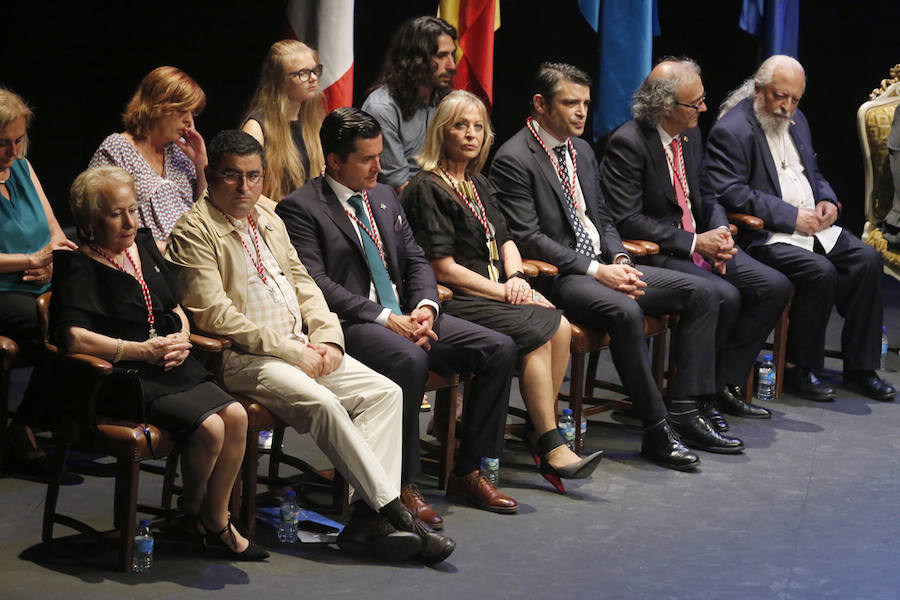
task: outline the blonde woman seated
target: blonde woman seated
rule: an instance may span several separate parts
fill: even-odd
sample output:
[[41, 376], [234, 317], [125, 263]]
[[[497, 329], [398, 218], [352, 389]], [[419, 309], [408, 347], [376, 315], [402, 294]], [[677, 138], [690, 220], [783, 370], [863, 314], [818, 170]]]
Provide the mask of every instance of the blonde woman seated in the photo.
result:
[[176, 67], [164, 66], [155, 69], [144, 77], [122, 116], [125, 131], [107, 136], [92, 157], [89, 166], [114, 165], [124, 168], [134, 179], [138, 203], [139, 226], [149, 228], [161, 252], [175, 223], [193, 204], [206, 188], [204, 169], [207, 163], [205, 142], [194, 126], [194, 119], [205, 107], [206, 97], [199, 85], [188, 75]]
[[592, 473], [603, 453], [597, 452], [583, 459], [567, 448], [556, 427], [555, 400], [565, 374], [569, 356], [570, 328], [566, 320], [545, 297], [531, 288], [523, 274], [521, 257], [496, 202], [494, 189], [480, 171], [486, 160], [494, 135], [483, 102], [472, 94], [464, 91], [454, 91], [441, 102], [427, 131], [425, 145], [417, 159], [422, 171], [412, 179], [403, 194], [403, 204], [416, 238], [430, 260], [438, 282], [451, 288], [455, 294], [445, 307], [446, 312], [507, 334], [515, 340], [521, 352], [520, 388], [534, 431], [528, 436], [543, 476], [561, 492], [565, 491], [560, 478], [586, 478]]
[[145, 414], [147, 421], [167, 431], [184, 446], [182, 464], [184, 491], [179, 503], [188, 518], [189, 533], [202, 537], [204, 549], [208, 540], [224, 546], [236, 560], [263, 560], [269, 554], [241, 535], [229, 516], [228, 500], [243, 457], [248, 419], [242, 406], [211, 381], [208, 372], [189, 355], [189, 324], [176, 296], [176, 286], [148, 229], [138, 229], [138, 204], [133, 180], [125, 170], [110, 165], [87, 170], [77, 177], [71, 188], [71, 209], [83, 244], [78, 252], [55, 251], [50, 317], [50, 336], [69, 352], [100, 356], [124, 368], [137, 370], [141, 385], [144, 408], [125, 405], [117, 384], [105, 386], [97, 409], [105, 415], [133, 420]]
[[261, 201], [273, 208], [277, 202], [293, 191], [300, 188], [310, 178], [318, 175], [324, 166], [324, 158], [318, 132], [325, 117], [325, 102], [317, 85], [323, 69], [314, 50], [297, 40], [286, 39], [275, 43], [270, 48], [263, 63], [259, 81], [243, 120], [242, 130], [254, 137], [264, 148], [267, 160], [266, 174]]

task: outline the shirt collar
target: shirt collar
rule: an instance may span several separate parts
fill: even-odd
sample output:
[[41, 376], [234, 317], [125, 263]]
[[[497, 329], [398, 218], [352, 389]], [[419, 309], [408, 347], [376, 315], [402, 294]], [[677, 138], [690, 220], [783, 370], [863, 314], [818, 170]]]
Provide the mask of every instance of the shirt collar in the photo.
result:
[[349, 199], [355, 195], [361, 195], [361, 192], [355, 191], [339, 182], [326, 173], [324, 177], [326, 182], [335, 194], [338, 200], [345, 209], [349, 206]]
[[537, 119], [532, 119], [532, 125], [540, 138], [548, 149], [552, 149], [567, 142], [568, 138], [562, 141], [557, 139], [546, 130], [541, 127]]
[[663, 146], [667, 147], [671, 144], [672, 140], [677, 138], [680, 139], [680, 134], [677, 136], [673, 136], [668, 133], [661, 125], [657, 125], [656, 128], [658, 132]]

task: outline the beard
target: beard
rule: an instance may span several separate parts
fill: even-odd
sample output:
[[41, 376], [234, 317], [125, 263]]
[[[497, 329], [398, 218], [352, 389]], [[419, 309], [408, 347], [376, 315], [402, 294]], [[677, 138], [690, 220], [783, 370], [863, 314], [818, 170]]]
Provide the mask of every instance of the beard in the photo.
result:
[[790, 125], [793, 113], [781, 108], [777, 109], [771, 113], [765, 111], [763, 96], [757, 96], [754, 100], [754, 113], [762, 128], [764, 133], [779, 136], [784, 134]]

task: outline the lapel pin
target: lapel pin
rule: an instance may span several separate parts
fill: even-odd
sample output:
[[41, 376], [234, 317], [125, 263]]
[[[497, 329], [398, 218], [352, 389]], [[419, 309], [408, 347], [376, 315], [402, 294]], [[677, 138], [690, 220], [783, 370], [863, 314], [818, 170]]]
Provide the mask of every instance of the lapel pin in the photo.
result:
[[386, 205], [383, 203], [382, 203], [379, 205], [381, 210], [386, 210]]
[[791, 125], [796, 125], [796, 122], [793, 120], [790, 121]]
[[688, 136], [684, 135], [686, 136], [683, 136], [683, 142], [688, 142], [689, 140], [688, 141]]
[[155, 265], [154, 264], [154, 268], [155, 272], [159, 273], [161, 272], [159, 266]]

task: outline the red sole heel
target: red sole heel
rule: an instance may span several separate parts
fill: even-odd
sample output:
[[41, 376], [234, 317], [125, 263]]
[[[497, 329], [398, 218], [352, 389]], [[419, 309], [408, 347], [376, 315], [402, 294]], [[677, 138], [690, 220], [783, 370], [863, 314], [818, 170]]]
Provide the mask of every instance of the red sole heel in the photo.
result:
[[558, 492], [562, 494], [566, 494], [566, 491], [561, 479], [556, 474], [548, 472], [543, 472], [542, 476], [555, 487]]

